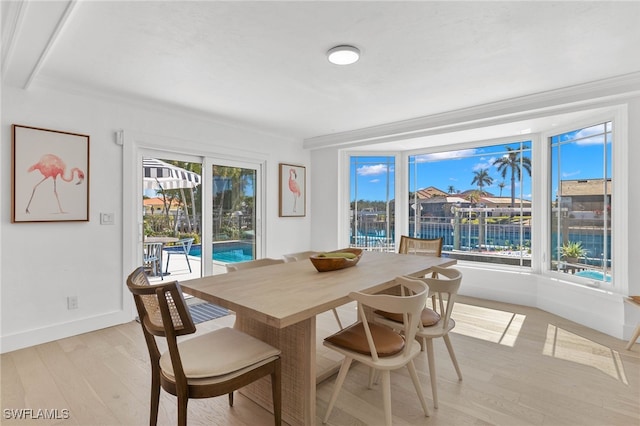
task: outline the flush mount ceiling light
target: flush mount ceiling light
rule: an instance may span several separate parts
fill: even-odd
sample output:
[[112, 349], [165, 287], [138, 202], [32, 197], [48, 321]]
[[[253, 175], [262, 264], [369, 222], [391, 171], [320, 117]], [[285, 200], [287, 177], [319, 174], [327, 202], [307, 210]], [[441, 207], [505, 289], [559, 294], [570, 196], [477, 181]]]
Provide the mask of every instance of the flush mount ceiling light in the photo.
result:
[[327, 56], [329, 61], [334, 64], [341, 65], [347, 65], [355, 63], [359, 58], [360, 54], [360, 50], [354, 46], [346, 45], [341, 45], [332, 48], [327, 52]]

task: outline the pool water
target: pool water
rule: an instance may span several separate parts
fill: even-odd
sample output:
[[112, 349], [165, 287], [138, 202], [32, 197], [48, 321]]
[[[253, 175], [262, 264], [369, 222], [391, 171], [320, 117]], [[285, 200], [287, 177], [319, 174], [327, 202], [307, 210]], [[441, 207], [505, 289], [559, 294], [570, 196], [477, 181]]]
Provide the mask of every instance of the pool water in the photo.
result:
[[[604, 276], [603, 273], [598, 271], [585, 270], [583, 271], [577, 272], [576, 271], [575, 276], [602, 281], [604, 280]], [[611, 282], [611, 276], [607, 274], [606, 279], [607, 282]]]
[[[214, 248], [212, 259], [214, 260], [226, 263], [230, 263], [248, 261], [253, 259], [252, 247], [250, 245], [243, 247], [235, 247], [231, 246], [227, 247], [219, 246]], [[190, 256], [201, 257], [202, 254], [201, 245], [193, 245], [189, 253]]]

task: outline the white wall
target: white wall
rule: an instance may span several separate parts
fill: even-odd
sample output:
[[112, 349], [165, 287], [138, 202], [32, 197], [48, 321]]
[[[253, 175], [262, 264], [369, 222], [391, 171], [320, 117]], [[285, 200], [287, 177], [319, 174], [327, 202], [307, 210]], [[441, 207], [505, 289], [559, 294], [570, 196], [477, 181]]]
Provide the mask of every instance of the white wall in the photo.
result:
[[[460, 294], [536, 307], [556, 314], [616, 337], [628, 339], [640, 318], [640, 307], [624, 301], [625, 294], [616, 294], [584, 286], [561, 282], [541, 274], [522, 273], [507, 269], [497, 270], [469, 263], [459, 262], [465, 276]], [[312, 180], [311, 191], [314, 195], [312, 208], [314, 212], [311, 232], [313, 244], [323, 247], [336, 247], [346, 244], [345, 236], [325, 231], [337, 229], [343, 213], [336, 208], [331, 212], [332, 207], [337, 205], [337, 195], [323, 190], [324, 186], [335, 187], [339, 184], [341, 150], [337, 147], [313, 150], [311, 162], [313, 170], [322, 170], [323, 180]], [[628, 273], [629, 282], [622, 285], [631, 294], [640, 295], [640, 246], [640, 221], [635, 218], [640, 210], [640, 169], [637, 163], [640, 158], [640, 111], [640, 97], [627, 102], [628, 114], [628, 161], [628, 184], [623, 186], [624, 192], [613, 197], [627, 197], [629, 214], [629, 245], [621, 249], [629, 255]], [[618, 228], [616, 232], [626, 232]], [[323, 215], [317, 214], [322, 209]]]
[[[115, 132], [120, 129], [146, 135], [159, 135], [158, 140], [179, 140], [183, 145], [166, 147], [170, 151], [210, 149], [212, 145], [241, 151], [250, 157], [252, 152], [266, 159], [266, 256], [279, 256], [286, 252], [309, 249], [310, 245], [310, 216], [303, 218], [278, 218], [278, 163], [282, 162], [310, 166], [309, 153], [301, 148], [301, 141], [289, 140], [242, 126], [221, 124], [210, 118], [183, 111], [165, 109], [77, 94], [67, 94], [41, 87], [34, 87], [27, 91], [2, 85], [2, 108], [0, 162], [2, 204], [0, 214], [2, 231], [0, 284], [1, 334], [0, 350], [4, 352], [128, 321], [133, 318], [131, 310], [123, 308], [126, 294], [123, 280], [130, 271], [124, 271], [122, 264], [124, 239], [133, 238], [128, 235], [123, 236], [122, 206], [123, 182], [123, 148], [115, 143]], [[90, 221], [74, 223], [11, 223], [11, 124], [18, 124], [90, 135]], [[99, 212], [115, 212], [115, 224], [100, 226]], [[79, 309], [67, 310], [67, 296], [78, 296]]]

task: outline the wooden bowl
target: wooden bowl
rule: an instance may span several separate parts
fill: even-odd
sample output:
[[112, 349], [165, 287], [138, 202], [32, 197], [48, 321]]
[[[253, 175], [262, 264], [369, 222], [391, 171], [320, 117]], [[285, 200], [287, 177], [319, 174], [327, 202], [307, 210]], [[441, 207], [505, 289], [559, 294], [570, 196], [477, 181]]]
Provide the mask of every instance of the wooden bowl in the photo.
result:
[[338, 270], [354, 266], [358, 263], [362, 255], [362, 249], [352, 248], [346, 248], [344, 249], [336, 250], [324, 253], [350, 253], [357, 256], [353, 258], [337, 257], [322, 256], [322, 253], [310, 256], [309, 259], [317, 270], [320, 272], [324, 272]]

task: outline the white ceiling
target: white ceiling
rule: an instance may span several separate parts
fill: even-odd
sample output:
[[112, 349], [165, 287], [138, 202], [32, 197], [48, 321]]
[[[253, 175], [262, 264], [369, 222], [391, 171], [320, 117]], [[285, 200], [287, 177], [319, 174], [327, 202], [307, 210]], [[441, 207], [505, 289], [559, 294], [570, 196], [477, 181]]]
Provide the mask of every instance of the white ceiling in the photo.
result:
[[[640, 72], [640, 2], [475, 2], [389, 1], [385, 2], [291, 1], [280, 2], [150, 1], [2, 2], [3, 82], [32, 90], [44, 85], [176, 106], [227, 121], [245, 123], [292, 138], [307, 139], [477, 107]], [[362, 50], [362, 59], [352, 66], [335, 66], [326, 61], [325, 51], [337, 44], [353, 44]], [[516, 124], [509, 132], [535, 127], [536, 121]], [[416, 147], [406, 140], [403, 148]]]

